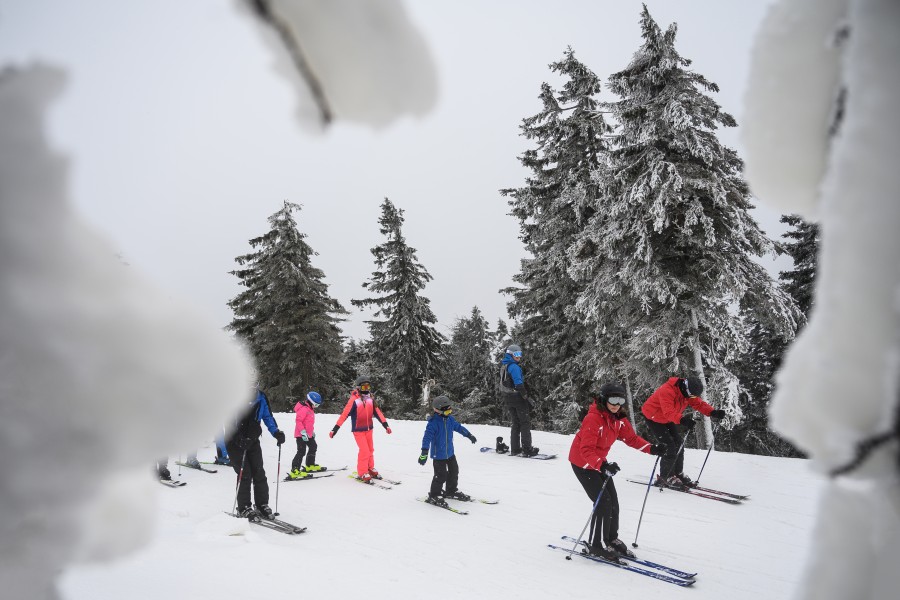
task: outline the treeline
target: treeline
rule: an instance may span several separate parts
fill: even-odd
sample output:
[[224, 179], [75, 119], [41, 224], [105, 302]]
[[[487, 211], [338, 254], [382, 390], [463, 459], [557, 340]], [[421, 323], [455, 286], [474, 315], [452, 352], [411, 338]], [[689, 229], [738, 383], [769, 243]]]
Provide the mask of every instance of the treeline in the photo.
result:
[[[644, 6], [641, 17], [643, 43], [623, 70], [608, 76], [606, 87], [616, 98], [602, 99], [600, 78], [576, 58], [571, 47], [549, 68], [563, 83], [558, 89], [545, 82], [540, 88], [541, 111], [522, 120], [521, 132], [532, 146], [518, 158], [530, 173], [521, 186], [501, 191], [520, 225], [520, 238], [528, 254], [506, 292], [512, 332], [501, 319], [492, 329], [477, 307], [453, 324], [449, 340], [436, 330], [436, 319], [422, 290], [431, 277], [403, 236], [403, 211], [385, 198], [379, 220], [383, 243], [372, 249], [375, 269], [353, 306], [374, 309], [367, 340], [342, 340], [338, 324], [347, 311], [328, 294], [323, 272], [310, 264], [313, 253], [293, 218], [300, 206], [288, 202], [270, 218], [271, 231], [250, 241], [253, 253], [238, 257], [235, 272], [245, 290], [229, 303], [236, 315], [229, 328], [244, 341], [257, 361], [261, 383], [278, 411], [288, 409], [291, 399], [315, 388], [326, 397], [342, 397], [358, 372], [369, 373], [377, 383], [380, 400], [392, 418], [420, 418], [427, 413], [425, 399], [437, 389], [450, 394], [466, 423], [501, 423], [504, 417], [498, 395], [498, 360], [511, 340], [524, 348], [528, 386], [538, 402], [535, 418], [538, 428], [572, 433], [590, 393], [602, 382], [618, 381], [628, 389], [633, 413], [658, 384], [673, 375], [703, 377], [707, 399], [729, 414], [715, 436], [719, 449], [784, 456], [796, 454], [789, 444], [768, 431], [766, 409], [781, 358], [810, 311], [819, 230], [791, 215], [781, 218], [790, 228], [782, 243], [768, 239], [748, 212], [753, 207], [738, 155], [718, 141], [715, 130], [737, 124], [708, 94], [718, 86], [689, 69], [691, 62], [675, 50], [676, 25], [662, 31]], [[774, 253], [789, 253], [794, 267], [774, 281], [757, 261]], [[712, 435], [708, 421], [693, 442], [705, 447]]]

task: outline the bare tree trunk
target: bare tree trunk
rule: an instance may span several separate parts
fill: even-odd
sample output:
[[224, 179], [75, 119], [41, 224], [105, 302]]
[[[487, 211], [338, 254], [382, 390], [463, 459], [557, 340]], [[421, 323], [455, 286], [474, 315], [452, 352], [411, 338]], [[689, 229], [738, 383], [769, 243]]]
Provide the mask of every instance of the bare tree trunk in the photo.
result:
[[628, 411], [629, 418], [634, 429], [637, 430], [637, 427], [634, 414], [633, 405], [632, 394], [630, 386], [630, 380], [626, 378], [625, 382]]
[[423, 397], [422, 406], [428, 407], [430, 400], [430, 395], [431, 389], [435, 384], [435, 379], [427, 379], [423, 385]]
[[[694, 358], [694, 371], [701, 380], [706, 395], [709, 393], [703, 369], [702, 354], [700, 344], [699, 322], [694, 309], [691, 309], [691, 315], [694, 328], [693, 348]], [[714, 445], [714, 441], [712, 433], [711, 420], [704, 415], [702, 425], [698, 432], [698, 443], [703, 448], [709, 448]]]

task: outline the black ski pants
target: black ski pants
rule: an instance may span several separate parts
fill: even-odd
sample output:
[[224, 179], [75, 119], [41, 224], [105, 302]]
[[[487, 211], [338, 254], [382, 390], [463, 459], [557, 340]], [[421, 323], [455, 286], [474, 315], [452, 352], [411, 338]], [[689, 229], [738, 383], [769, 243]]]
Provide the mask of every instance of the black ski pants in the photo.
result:
[[660, 475], [667, 480], [671, 475], [683, 473], [684, 452], [682, 444], [687, 432], [676, 423], [659, 423], [646, 419], [647, 424], [653, 437], [659, 442], [667, 445], [667, 454], [662, 456], [660, 462]]
[[[251, 482], [253, 487], [253, 495], [256, 505], [269, 504], [269, 489], [264, 469], [262, 452], [260, 443], [257, 438], [247, 449], [245, 455], [243, 450], [231, 445], [227, 446], [233, 469], [240, 479], [237, 494], [237, 508], [239, 512], [243, 509], [251, 505]], [[243, 461], [243, 474], [241, 474]]]
[[517, 454], [524, 448], [530, 449], [532, 445], [530, 406], [517, 392], [514, 394], [505, 394], [505, 400], [510, 417], [511, 424], [510, 439], [510, 453]]
[[292, 461], [292, 470], [300, 469], [303, 463], [304, 455], [306, 456], [306, 465], [309, 466], [315, 464], [317, 449], [317, 443], [314, 438], [310, 438], [308, 441], [304, 442], [300, 436], [296, 438], [297, 451]]
[[591, 501], [596, 502], [602, 488], [603, 492], [601, 498], [592, 512], [588, 542], [592, 548], [601, 548], [600, 541], [606, 544], [618, 538], [619, 522], [619, 503], [613, 479], [596, 470], [584, 469], [572, 464], [572, 469]]
[[458, 487], [458, 482], [459, 468], [455, 455], [447, 459], [433, 460], [433, 466], [434, 474], [431, 485], [430, 491], [430, 495], [436, 496], [440, 495], [445, 482], [446, 484], [446, 493], [451, 494], [457, 491]]

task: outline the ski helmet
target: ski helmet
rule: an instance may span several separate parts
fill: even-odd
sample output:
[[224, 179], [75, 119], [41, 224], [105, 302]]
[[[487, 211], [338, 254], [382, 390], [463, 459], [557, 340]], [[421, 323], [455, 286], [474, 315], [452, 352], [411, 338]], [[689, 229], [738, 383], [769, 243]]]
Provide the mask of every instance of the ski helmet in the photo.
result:
[[319, 406], [322, 402], [322, 398], [320, 394], [314, 391], [310, 391], [306, 396], [307, 400], [314, 404], [315, 406]]
[[353, 386], [357, 388], [364, 383], [370, 383], [371, 385], [371, 380], [369, 376], [367, 375], [360, 375], [355, 381]]
[[599, 391], [599, 398], [604, 402], [611, 397], [617, 397], [626, 398], [627, 396], [626, 391], [623, 386], [615, 383], [607, 383], [602, 385]]
[[701, 379], [697, 377], [688, 377], [685, 381], [685, 390], [688, 396], [701, 396], [704, 390], [704, 387]]
[[516, 356], [522, 356], [522, 348], [516, 344], [512, 344], [507, 347], [506, 352], [511, 355]]
[[450, 406], [451, 402], [448, 396], [444, 395], [439, 395], [432, 400], [432, 405], [435, 410], [441, 411]]

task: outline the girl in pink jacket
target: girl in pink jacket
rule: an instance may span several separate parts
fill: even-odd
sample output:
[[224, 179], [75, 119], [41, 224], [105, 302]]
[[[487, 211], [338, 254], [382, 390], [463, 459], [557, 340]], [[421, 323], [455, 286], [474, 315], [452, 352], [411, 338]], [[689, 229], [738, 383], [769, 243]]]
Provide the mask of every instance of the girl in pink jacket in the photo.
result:
[[[315, 420], [315, 411], [323, 401], [319, 393], [312, 391], [307, 394], [305, 400], [298, 401], [294, 408], [296, 415], [295, 435], [297, 447], [297, 451], [293, 459], [291, 471], [287, 474], [289, 479], [300, 479], [306, 477], [313, 472], [326, 470], [315, 462], [317, 449], [314, 430]], [[304, 454], [306, 458], [306, 467], [303, 466]]]

